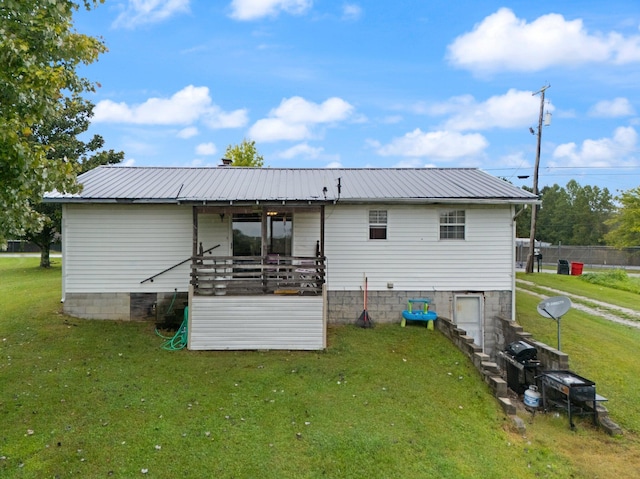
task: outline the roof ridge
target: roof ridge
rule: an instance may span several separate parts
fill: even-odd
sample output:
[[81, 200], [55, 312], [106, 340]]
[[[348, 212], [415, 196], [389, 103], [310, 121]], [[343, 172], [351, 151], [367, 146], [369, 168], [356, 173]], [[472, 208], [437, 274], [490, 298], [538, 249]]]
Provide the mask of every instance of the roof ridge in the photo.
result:
[[113, 169], [131, 169], [184, 170], [220, 170], [233, 169], [237, 170], [241, 169], [246, 170], [264, 170], [281, 171], [285, 170], [320, 171], [374, 171], [378, 170], [383, 171], [414, 171], [431, 170], [435, 171], [440, 170], [475, 170], [484, 171], [477, 167], [343, 167], [339, 168], [317, 167], [259, 167], [237, 166], [167, 166], [141, 165], [143, 166], [110, 164], [108, 165], [101, 165], [96, 168]]

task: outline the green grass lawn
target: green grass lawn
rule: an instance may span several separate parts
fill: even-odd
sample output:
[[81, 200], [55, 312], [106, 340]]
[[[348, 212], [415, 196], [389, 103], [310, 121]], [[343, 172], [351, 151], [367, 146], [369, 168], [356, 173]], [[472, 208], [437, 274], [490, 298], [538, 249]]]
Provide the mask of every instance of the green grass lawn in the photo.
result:
[[[606, 405], [615, 421], [630, 431], [640, 432], [640, 414], [638, 414], [638, 403], [640, 399], [640, 363], [638, 356], [638, 346], [640, 342], [640, 329], [614, 323], [588, 314], [572, 308], [561, 319], [562, 350], [569, 354], [571, 368], [583, 376], [596, 382], [597, 392], [611, 399]], [[547, 274], [523, 275], [518, 274], [519, 278], [534, 282], [539, 285], [556, 288], [567, 292], [589, 297], [621, 306], [640, 308], [640, 295], [608, 286], [603, 280], [598, 284], [594, 284], [578, 276], [556, 275]], [[517, 322], [523, 326], [525, 330], [534, 334], [535, 338], [552, 346], [557, 347], [557, 322], [538, 315], [536, 307], [541, 298], [522, 293], [517, 295]], [[613, 286], [617, 286], [620, 281], [614, 276]], [[609, 272], [602, 274], [604, 280], [609, 277]], [[547, 291], [540, 291], [550, 296], [555, 295]], [[632, 283], [635, 278], [630, 278], [627, 282]]]
[[[550, 415], [527, 416], [527, 435], [517, 433], [470, 362], [441, 333], [418, 326], [381, 325], [369, 331], [350, 326], [330, 327], [326, 352], [220, 352], [164, 351], [152, 324], [81, 320], [60, 314], [60, 267], [41, 271], [36, 258], [0, 258], [0, 478], [82, 477], [231, 478], [547, 478], [633, 477], [640, 466], [637, 436], [632, 432], [613, 439], [582, 421], [575, 433], [569, 429], [566, 417]], [[613, 410], [619, 400], [610, 388]], [[636, 429], [637, 417], [627, 423]]]
[[[570, 293], [588, 297], [598, 300], [604, 301], [628, 308], [640, 310], [640, 277], [630, 276], [622, 270], [611, 270], [601, 273], [587, 273], [581, 276], [564, 275], [544, 273], [534, 274], [517, 273], [517, 278], [534, 282], [538, 285], [558, 289]], [[539, 290], [546, 294], [550, 292]]]

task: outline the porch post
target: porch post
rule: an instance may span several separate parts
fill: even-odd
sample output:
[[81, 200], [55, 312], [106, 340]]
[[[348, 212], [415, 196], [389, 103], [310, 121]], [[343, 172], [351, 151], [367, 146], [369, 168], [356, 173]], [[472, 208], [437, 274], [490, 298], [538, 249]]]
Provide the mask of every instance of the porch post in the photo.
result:
[[193, 206], [192, 213], [193, 220], [192, 247], [192, 257], [198, 256], [198, 211], [197, 206]]
[[263, 207], [262, 209], [261, 230], [261, 255], [263, 258], [266, 257], [268, 249], [267, 239], [267, 222], [269, 218], [267, 214], [267, 209]]
[[325, 205], [321, 205], [321, 215], [320, 221], [321, 219], [320, 228], [320, 255], [323, 259], [325, 255]]

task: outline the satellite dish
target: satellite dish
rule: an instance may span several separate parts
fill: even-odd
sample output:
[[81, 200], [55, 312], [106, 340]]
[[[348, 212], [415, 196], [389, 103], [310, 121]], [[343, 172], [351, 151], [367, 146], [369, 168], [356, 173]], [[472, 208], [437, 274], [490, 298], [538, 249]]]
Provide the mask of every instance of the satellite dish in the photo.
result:
[[555, 320], [565, 314], [570, 309], [572, 304], [569, 298], [562, 296], [558, 296], [554, 297], [548, 298], [538, 304], [537, 309], [538, 312], [541, 316]]

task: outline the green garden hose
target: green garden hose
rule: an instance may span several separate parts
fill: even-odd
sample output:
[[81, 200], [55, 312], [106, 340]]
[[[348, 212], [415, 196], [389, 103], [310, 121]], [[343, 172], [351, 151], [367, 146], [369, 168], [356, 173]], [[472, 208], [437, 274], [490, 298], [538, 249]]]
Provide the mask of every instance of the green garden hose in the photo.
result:
[[181, 325], [178, 329], [174, 336], [168, 337], [161, 335], [156, 328], [156, 334], [166, 341], [162, 345], [163, 349], [171, 351], [180, 350], [187, 346], [188, 336], [188, 305], [184, 311], [184, 316], [183, 321]]

